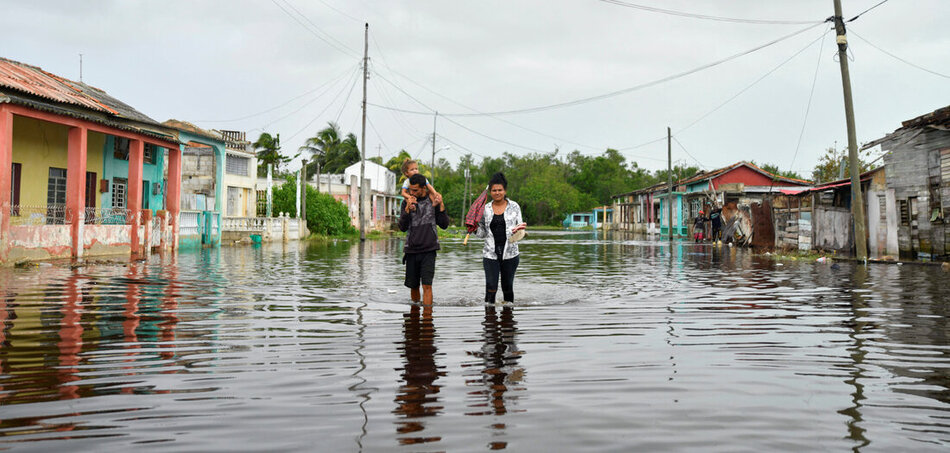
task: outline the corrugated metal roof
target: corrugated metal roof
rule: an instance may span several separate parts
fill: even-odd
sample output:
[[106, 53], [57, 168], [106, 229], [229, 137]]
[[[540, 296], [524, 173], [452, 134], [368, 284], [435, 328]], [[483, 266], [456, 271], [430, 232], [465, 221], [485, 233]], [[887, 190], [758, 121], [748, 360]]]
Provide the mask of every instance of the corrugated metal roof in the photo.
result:
[[86, 84], [55, 75], [35, 66], [0, 57], [0, 93], [10, 95], [15, 101], [17, 93], [28, 95], [40, 100], [73, 106], [114, 117], [155, 125], [159, 123], [101, 90]]

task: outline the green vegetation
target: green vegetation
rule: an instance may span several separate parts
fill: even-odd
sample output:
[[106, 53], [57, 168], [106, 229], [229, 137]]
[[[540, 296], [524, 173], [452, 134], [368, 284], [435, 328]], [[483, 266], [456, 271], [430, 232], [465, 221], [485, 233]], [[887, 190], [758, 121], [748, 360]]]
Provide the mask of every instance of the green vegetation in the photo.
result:
[[[357, 234], [357, 230], [351, 225], [347, 206], [328, 195], [319, 192], [314, 188], [308, 186], [306, 200], [306, 219], [308, 228], [313, 234], [334, 237], [348, 236]], [[296, 188], [297, 182], [294, 175], [288, 175], [286, 183], [273, 189], [273, 207], [275, 214], [284, 212], [296, 217]]]

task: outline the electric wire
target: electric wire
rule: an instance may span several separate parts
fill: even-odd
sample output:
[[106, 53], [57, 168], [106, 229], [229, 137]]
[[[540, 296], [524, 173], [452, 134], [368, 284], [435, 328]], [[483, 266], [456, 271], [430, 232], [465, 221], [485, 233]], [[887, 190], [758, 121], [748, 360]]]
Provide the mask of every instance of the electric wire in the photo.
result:
[[[288, 141], [291, 140], [302, 132], [309, 127], [327, 111], [336, 101], [343, 93], [346, 89], [346, 85], [344, 84], [343, 88], [327, 105], [321, 112], [316, 115], [306, 124], [301, 128], [291, 135], [284, 140]], [[358, 70], [354, 75], [359, 74]]]
[[[285, 8], [276, 0], [271, 0], [274, 4], [290, 17], [314, 36], [335, 50], [353, 57], [359, 57], [360, 54], [334, 38], [330, 35], [325, 33], [330, 39], [327, 39], [319, 34], [318, 31], [322, 31], [311, 21], [291, 4], [287, 0], [283, 0], [286, 5], [296, 11], [299, 16], [303, 18], [312, 25], [313, 29], [299, 20], [297, 16], [296, 16]], [[335, 44], [329, 40], [331, 39], [340, 44]]]
[[677, 143], [678, 146], [704, 170], [708, 170], [708, 167], [703, 164], [685, 148], [685, 147], [675, 136], [671, 136], [672, 140]]
[[[493, 112], [473, 113], [440, 113], [440, 116], [449, 117], [463, 117], [520, 114], [525, 113], [533, 113], [578, 105], [614, 97], [661, 84], [703, 71], [768, 47], [808, 31], [825, 23], [819, 22], [809, 26], [752, 48], [713, 62], [705, 64], [689, 70], [630, 87], [594, 96], [558, 103], [534, 107]], [[397, 109], [401, 112], [428, 115], [432, 114], [436, 111], [423, 104], [419, 103], [431, 111], [425, 112], [403, 109]], [[388, 108], [384, 106], [377, 105], [377, 107]]]
[[802, 142], [808, 119], [819, 72], [819, 69], [821, 65], [824, 40], [827, 33], [822, 35], [822, 40], [819, 48], [818, 57], [814, 73], [811, 87], [800, 132], [793, 157], [789, 166], [789, 171], [792, 171]]
[[867, 9], [858, 14], [847, 21], [845, 21], [849, 23], [852, 22], [856, 20], [864, 14], [878, 7], [887, 2], [889, 0], [882, 0], [882, 1]]
[[857, 37], [867, 44], [881, 52], [891, 57], [908, 65], [923, 71], [945, 78], [950, 78], [948, 75], [928, 69], [913, 63], [902, 58], [894, 54], [883, 49], [872, 43], [857, 33], [851, 27], [850, 32], [851, 34]]
[[754, 24], [789, 25], [822, 23], [824, 21], [813, 21], [765, 20], [727, 17], [685, 12], [642, 5], [619, 0], [599, 0], [602, 2], [624, 7], [646, 11], [676, 16], [699, 19], [737, 23]]
[[353, 82], [350, 86], [350, 88], [345, 99], [341, 106], [340, 110], [337, 115], [334, 122], [335, 123], [339, 124], [339, 120], [349, 101], [350, 96], [351, 96], [356, 84], [360, 77], [354, 77]]
[[823, 39], [832, 30], [826, 30], [817, 38], [806, 45], [786, 59], [729, 98], [711, 110], [702, 115], [682, 128], [678, 128], [677, 134], [680, 134], [706, 118], [731, 102], [772, 74], [812, 46], [817, 42]]
[[[326, 90], [313, 99], [302, 105], [298, 108], [270, 121], [266, 122], [260, 129], [265, 130], [272, 125], [285, 119], [290, 116], [295, 114], [312, 104], [321, 98], [333, 88], [337, 83], [346, 79], [347, 78], [338, 77], [333, 83], [333, 85], [326, 86]], [[357, 66], [355, 69], [351, 69], [351, 73], [354, 75], [359, 68]], [[344, 81], [344, 89], [346, 85]]]
[[294, 97], [274, 107], [269, 108], [265, 110], [237, 118], [221, 120], [211, 120], [205, 119], [193, 120], [194, 122], [213, 123], [219, 123], [234, 122], [252, 118], [258, 116], [268, 113], [281, 108], [316, 91], [317, 91], [331, 83], [338, 81], [338, 79], [344, 76], [354, 68], [350, 67], [335, 76], [331, 79], [317, 87]]

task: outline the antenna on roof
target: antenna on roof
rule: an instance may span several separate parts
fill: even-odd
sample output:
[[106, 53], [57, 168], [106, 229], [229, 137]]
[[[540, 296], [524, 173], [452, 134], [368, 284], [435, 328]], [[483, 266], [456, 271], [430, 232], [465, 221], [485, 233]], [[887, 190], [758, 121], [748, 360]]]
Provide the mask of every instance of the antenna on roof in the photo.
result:
[[82, 60], [83, 54], [81, 53], [79, 53], [79, 80], [82, 84], [83, 81], [82, 68]]

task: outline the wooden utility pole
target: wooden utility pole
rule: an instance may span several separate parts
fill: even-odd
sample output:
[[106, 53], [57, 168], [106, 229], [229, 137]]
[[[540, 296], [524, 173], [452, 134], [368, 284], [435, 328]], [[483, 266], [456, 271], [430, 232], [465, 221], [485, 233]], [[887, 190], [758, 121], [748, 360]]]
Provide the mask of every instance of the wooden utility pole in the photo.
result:
[[850, 78], [847, 53], [847, 39], [840, 0], [834, 0], [834, 19], [837, 38], [838, 52], [842, 81], [848, 137], [849, 159], [851, 186], [851, 205], [854, 228], [856, 259], [863, 261], [867, 261], [867, 247], [865, 210], [860, 182], [861, 167], [859, 163]]
[[669, 190], [668, 199], [668, 225], [669, 239], [672, 243], [673, 237], [673, 182], [672, 175], [671, 152], [671, 130], [668, 126], [668, 186]]
[[[436, 111], [434, 115], [433, 122], [432, 150], [432, 155], [431, 164], [432, 178], [434, 178], [435, 161], [436, 145], [436, 127], [438, 112]], [[429, 181], [430, 185], [433, 181]]]
[[368, 72], [368, 23], [366, 23], [364, 33], [363, 88], [362, 115], [361, 148], [360, 176], [359, 189], [359, 211], [360, 241], [365, 241], [366, 236], [365, 231], [364, 202], [364, 191], [367, 190], [365, 182], [365, 171], [366, 129], [367, 88]]

